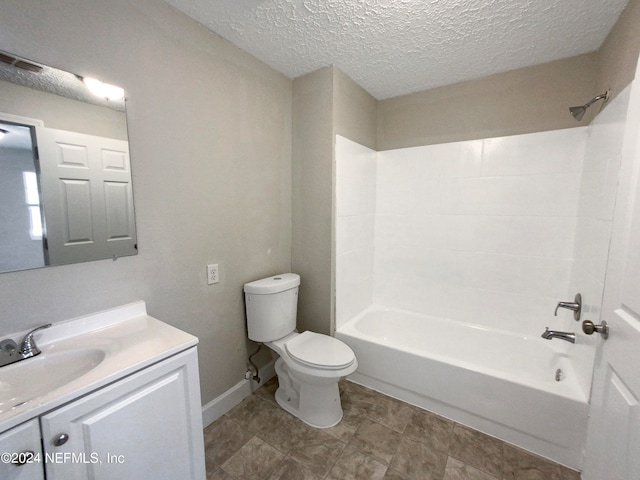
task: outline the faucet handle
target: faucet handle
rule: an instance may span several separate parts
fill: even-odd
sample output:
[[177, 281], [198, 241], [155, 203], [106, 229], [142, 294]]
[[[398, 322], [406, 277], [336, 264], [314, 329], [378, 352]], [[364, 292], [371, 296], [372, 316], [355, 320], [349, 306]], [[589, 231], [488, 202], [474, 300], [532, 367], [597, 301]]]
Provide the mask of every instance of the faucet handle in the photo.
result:
[[575, 295], [574, 302], [558, 302], [554, 312], [554, 316], [557, 316], [558, 308], [565, 308], [573, 311], [574, 320], [578, 321], [580, 318], [582, 306], [582, 301], [581, 294], [579, 293]]
[[37, 355], [42, 352], [37, 346], [33, 337], [33, 336], [37, 331], [51, 327], [53, 325], [50, 323], [38, 327], [32, 330], [26, 334], [21, 344], [20, 351], [23, 358], [28, 358]]

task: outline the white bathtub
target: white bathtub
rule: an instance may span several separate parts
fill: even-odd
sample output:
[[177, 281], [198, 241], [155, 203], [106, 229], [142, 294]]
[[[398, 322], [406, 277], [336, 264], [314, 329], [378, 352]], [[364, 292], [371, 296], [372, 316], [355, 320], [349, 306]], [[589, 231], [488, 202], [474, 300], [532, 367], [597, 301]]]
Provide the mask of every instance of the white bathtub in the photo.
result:
[[[580, 469], [586, 433], [588, 402], [577, 381], [561, 340], [545, 340], [539, 337], [529, 338], [454, 321], [372, 306], [337, 330], [335, 335], [355, 351], [359, 364], [357, 372], [351, 376], [352, 380], [459, 422], [573, 468]], [[562, 369], [561, 380], [556, 382], [556, 369]]]

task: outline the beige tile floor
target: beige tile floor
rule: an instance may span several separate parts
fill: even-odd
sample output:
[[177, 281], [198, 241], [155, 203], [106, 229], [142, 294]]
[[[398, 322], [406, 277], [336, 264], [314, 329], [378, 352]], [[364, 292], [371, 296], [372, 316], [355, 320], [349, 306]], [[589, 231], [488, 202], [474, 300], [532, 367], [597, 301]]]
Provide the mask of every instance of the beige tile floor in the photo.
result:
[[273, 399], [278, 380], [273, 379], [204, 430], [208, 480], [414, 480], [580, 480], [580, 474], [454, 422], [348, 381], [341, 381], [340, 388], [344, 417], [340, 425], [327, 429], [314, 429], [279, 408]]

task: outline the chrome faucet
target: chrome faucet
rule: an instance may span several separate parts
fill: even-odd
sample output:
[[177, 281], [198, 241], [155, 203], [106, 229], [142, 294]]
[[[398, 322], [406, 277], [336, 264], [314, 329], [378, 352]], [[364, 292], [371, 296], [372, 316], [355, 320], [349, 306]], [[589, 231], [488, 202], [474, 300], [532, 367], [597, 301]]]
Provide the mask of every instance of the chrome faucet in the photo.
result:
[[41, 353], [41, 351], [37, 346], [33, 337], [34, 333], [40, 330], [51, 327], [53, 324], [47, 324], [36, 328], [27, 333], [23, 339], [19, 347], [13, 339], [7, 339], [0, 341], [0, 367], [7, 365], [29, 358], [33, 357]]
[[545, 339], [550, 340], [556, 338], [567, 341], [571, 343], [575, 343], [576, 338], [575, 333], [550, 330], [547, 326], [541, 336], [541, 337]]
[[48, 328], [53, 324], [49, 323], [36, 328], [27, 333], [22, 341], [20, 348], [20, 353], [23, 359], [29, 358], [37, 355], [41, 353], [41, 350], [37, 346], [33, 337], [34, 333], [40, 330]]

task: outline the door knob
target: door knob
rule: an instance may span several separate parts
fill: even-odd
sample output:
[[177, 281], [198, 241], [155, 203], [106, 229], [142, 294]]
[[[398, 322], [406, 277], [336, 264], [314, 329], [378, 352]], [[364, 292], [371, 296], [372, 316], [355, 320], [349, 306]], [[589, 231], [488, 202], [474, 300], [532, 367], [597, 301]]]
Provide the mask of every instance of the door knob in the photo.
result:
[[589, 320], [585, 320], [582, 324], [582, 329], [585, 334], [590, 335], [595, 332], [600, 333], [603, 338], [607, 340], [609, 333], [609, 328], [606, 321], [604, 321], [600, 324], [595, 324]]
[[53, 441], [53, 445], [57, 447], [57, 446], [61, 446], [65, 444], [69, 439], [69, 435], [65, 433], [62, 433], [54, 438]]

